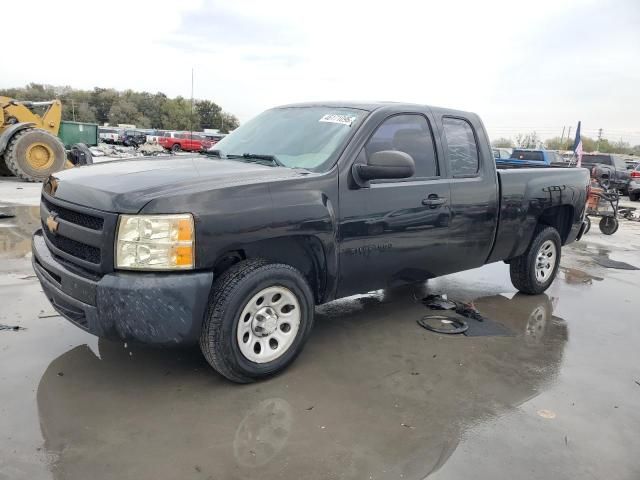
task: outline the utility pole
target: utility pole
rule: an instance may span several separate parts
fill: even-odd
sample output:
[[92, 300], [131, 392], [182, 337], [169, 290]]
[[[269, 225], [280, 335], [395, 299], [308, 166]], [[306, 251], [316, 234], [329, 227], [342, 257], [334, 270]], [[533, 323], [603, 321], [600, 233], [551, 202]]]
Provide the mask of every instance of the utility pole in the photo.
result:
[[567, 139], [568, 143], [570, 141], [571, 131], [572, 127], [570, 126], [569, 126], [567, 135]]
[[190, 128], [190, 135], [192, 138], [193, 128], [193, 116], [194, 94], [194, 70], [192, 66], [191, 79], [191, 112], [189, 120]]
[[599, 146], [602, 139], [602, 136], [603, 130], [601, 127], [598, 131], [597, 143], [596, 147], [596, 151], [599, 151]]
[[560, 143], [560, 147], [562, 147], [564, 138], [565, 130], [565, 128], [567, 127], [563, 126], [561, 137]]
[[76, 121], [75, 112], [75, 106], [73, 98], [71, 102], [72, 104], [72, 117], [74, 122]]

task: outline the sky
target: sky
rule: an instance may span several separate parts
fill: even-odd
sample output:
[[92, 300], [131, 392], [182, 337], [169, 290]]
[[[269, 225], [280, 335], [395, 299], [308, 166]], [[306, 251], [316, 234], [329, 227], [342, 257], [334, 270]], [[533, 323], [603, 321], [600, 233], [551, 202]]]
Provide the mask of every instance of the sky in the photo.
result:
[[582, 122], [583, 135], [594, 136], [601, 127], [605, 138], [640, 143], [640, 0], [419, 1], [273, 0], [194, 0], [152, 1], [136, 0], [68, 1], [33, 0], [3, 2], [1, 17], [28, 21], [3, 21], [2, 38], [16, 41], [0, 64], [0, 87], [17, 87], [32, 82], [89, 89], [96, 86], [150, 91], [190, 97], [193, 67], [195, 97], [211, 99], [244, 121], [272, 106], [301, 101], [324, 100], [380, 100], [412, 102], [473, 111], [481, 115], [492, 138], [535, 130], [544, 138], [561, 134], [563, 128]]

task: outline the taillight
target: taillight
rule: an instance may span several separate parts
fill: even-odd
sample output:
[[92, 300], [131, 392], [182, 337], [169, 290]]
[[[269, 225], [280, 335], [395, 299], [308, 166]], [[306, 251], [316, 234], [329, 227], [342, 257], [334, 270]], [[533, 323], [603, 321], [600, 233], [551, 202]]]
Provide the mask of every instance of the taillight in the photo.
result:
[[633, 170], [630, 174], [631, 177], [634, 178], [640, 178], [640, 170]]

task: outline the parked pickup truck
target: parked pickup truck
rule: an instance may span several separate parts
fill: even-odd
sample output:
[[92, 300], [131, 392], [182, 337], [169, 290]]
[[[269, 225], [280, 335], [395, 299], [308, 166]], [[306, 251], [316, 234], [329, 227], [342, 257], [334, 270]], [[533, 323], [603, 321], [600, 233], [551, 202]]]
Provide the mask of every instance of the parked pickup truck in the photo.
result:
[[169, 132], [164, 136], [158, 137], [157, 143], [163, 147], [174, 152], [183, 151], [191, 151], [198, 152], [206, 150], [212, 147], [215, 144], [203, 135], [205, 134], [185, 132]]
[[446, 109], [396, 103], [309, 103], [269, 109], [222, 139], [208, 156], [202, 155], [107, 162], [57, 173], [43, 185], [41, 208], [42, 228], [33, 235], [33, 267], [49, 300], [58, 312], [79, 327], [104, 338], [167, 345], [199, 343], [207, 360], [220, 373], [235, 382], [250, 382], [281, 371], [297, 357], [312, 329], [314, 306], [342, 297], [381, 288], [415, 282], [500, 261], [508, 262], [514, 287], [529, 295], [546, 291], [557, 273], [562, 246], [579, 239], [583, 231], [589, 174], [586, 169], [519, 169], [497, 172], [486, 132], [478, 115]]
[[629, 195], [629, 184], [631, 179], [630, 175], [631, 169], [629, 169], [622, 157], [616, 155], [592, 153], [582, 155], [582, 166], [592, 169], [595, 169], [594, 173], [600, 180], [603, 185], [620, 190], [625, 195]]
[[555, 151], [527, 149], [514, 149], [508, 159], [498, 158], [495, 159], [496, 163], [499, 167], [542, 167], [549, 166], [553, 164], [565, 164], [564, 160], [560, 154]]

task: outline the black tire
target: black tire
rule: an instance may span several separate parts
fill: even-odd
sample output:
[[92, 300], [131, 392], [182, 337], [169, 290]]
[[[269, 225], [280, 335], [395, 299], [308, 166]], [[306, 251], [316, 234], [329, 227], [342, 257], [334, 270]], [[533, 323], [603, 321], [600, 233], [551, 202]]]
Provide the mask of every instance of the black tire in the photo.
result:
[[[510, 265], [510, 274], [512, 283], [520, 292], [531, 295], [535, 295], [543, 293], [552, 283], [557, 273], [561, 255], [561, 239], [556, 229], [552, 227], [544, 225], [538, 225], [535, 230], [533, 238], [527, 250], [520, 256], [511, 260]], [[538, 254], [542, 245], [548, 240], [554, 243], [556, 251], [556, 255], [554, 264], [550, 274], [548, 274], [544, 281], [539, 281], [536, 277], [535, 271]]]
[[629, 197], [630, 201], [636, 201], [640, 200], [640, 193], [629, 192]]
[[[44, 130], [29, 128], [18, 132], [13, 136], [9, 143], [4, 155], [6, 165], [11, 172], [17, 177], [30, 182], [40, 182], [46, 180], [50, 174], [60, 171], [64, 168], [66, 160], [66, 152], [63, 144], [57, 137]], [[35, 142], [46, 146], [45, 149], [50, 159], [41, 167], [35, 166], [28, 161], [28, 152]]]
[[9, 177], [14, 175], [13, 174], [9, 169], [6, 164], [4, 157], [5, 156], [0, 155], [0, 176], [5, 176]]
[[613, 235], [617, 231], [619, 227], [619, 223], [616, 217], [610, 216], [606, 216], [601, 219], [599, 223], [599, 227], [601, 232], [606, 235]]
[[589, 231], [591, 227], [591, 221], [589, 216], [585, 216], [586, 226], [583, 232], [583, 235], [587, 234]]
[[72, 146], [69, 155], [69, 160], [76, 166], [81, 166], [93, 164], [93, 156], [90, 150], [86, 144], [82, 143], [77, 143]]
[[179, 143], [178, 145], [177, 143], [173, 145], [172, 144], [171, 150], [173, 153], [181, 151], [181, 147]]
[[[314, 297], [305, 277], [296, 269], [288, 265], [269, 263], [262, 259], [251, 259], [237, 263], [224, 272], [213, 285], [200, 339], [200, 347], [209, 364], [224, 377], [236, 383], [248, 383], [268, 377], [284, 370], [300, 353], [312, 327], [314, 315]], [[300, 326], [295, 338], [289, 348], [279, 357], [267, 363], [257, 363], [249, 360], [240, 350], [236, 334], [242, 311], [249, 299], [263, 289], [275, 285], [283, 286], [288, 289], [295, 295], [300, 307]]]

